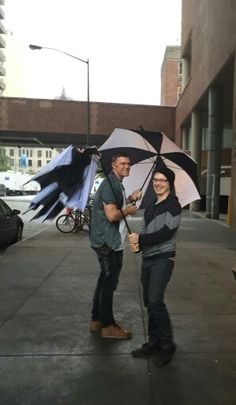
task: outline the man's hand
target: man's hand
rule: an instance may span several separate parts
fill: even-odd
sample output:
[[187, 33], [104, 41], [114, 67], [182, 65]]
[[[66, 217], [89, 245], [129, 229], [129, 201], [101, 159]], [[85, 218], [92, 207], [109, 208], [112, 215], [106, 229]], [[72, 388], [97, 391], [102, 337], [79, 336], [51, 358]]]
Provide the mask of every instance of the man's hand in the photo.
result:
[[135, 190], [128, 198], [129, 201], [131, 202], [135, 202], [140, 199], [141, 199], [142, 195], [142, 191], [140, 190]]
[[133, 215], [136, 214], [137, 210], [138, 212], [138, 207], [137, 209], [136, 205], [128, 205], [123, 211], [125, 216], [129, 215]]
[[[124, 218], [123, 217], [121, 210], [117, 208], [118, 207], [114, 204], [104, 204], [104, 208], [105, 214], [109, 222], [115, 222], [119, 221]], [[122, 210], [125, 217], [129, 215], [134, 215], [138, 210], [138, 208], [134, 205], [130, 205], [128, 206], [127, 206]]]

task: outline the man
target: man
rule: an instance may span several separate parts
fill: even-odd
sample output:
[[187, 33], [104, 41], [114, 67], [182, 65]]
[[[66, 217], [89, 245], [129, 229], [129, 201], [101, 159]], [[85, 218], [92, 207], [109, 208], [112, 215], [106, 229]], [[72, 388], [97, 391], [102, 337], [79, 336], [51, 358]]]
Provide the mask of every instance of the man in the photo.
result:
[[[101, 331], [101, 336], [105, 338], [126, 339], [131, 338], [131, 332], [123, 328], [116, 323], [113, 314], [113, 294], [118, 285], [119, 275], [122, 267], [124, 243], [126, 232], [126, 226], [123, 218], [129, 215], [134, 215], [137, 211], [137, 207], [131, 204], [126, 206], [126, 200], [124, 190], [122, 183], [123, 178], [129, 175], [130, 169], [130, 160], [128, 155], [120, 153], [113, 157], [112, 162], [112, 170], [107, 179], [103, 181], [95, 195], [94, 200], [91, 218], [91, 222], [90, 239], [92, 248], [96, 251], [100, 265], [101, 271], [98, 279], [93, 301], [92, 316], [92, 321], [90, 327], [90, 331]], [[140, 189], [133, 192], [128, 199], [130, 203], [135, 202], [141, 195]]]
[[168, 281], [170, 280], [174, 266], [174, 261], [176, 245], [176, 234], [180, 223], [181, 213], [181, 207], [176, 197], [171, 194], [171, 189], [174, 185], [175, 175], [173, 171], [164, 166], [153, 174], [153, 186], [156, 196], [156, 200], [150, 207], [145, 210], [143, 228], [140, 234], [134, 233], [129, 235], [130, 246], [132, 251], [142, 250], [142, 261], [141, 280], [143, 288], [143, 293], [144, 303], [147, 308], [148, 314], [148, 342], [132, 352], [133, 357], [143, 357], [156, 354], [159, 365], [163, 365], [168, 363], [172, 360], [176, 347], [173, 338], [172, 327], [168, 312], [164, 302], [164, 296]]

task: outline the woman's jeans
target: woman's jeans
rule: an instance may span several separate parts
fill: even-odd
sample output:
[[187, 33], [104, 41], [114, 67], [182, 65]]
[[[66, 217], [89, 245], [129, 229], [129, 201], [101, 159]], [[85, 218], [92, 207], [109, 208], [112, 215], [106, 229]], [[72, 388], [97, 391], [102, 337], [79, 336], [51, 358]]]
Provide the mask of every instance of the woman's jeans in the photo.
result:
[[143, 290], [143, 294], [144, 304], [147, 308], [148, 312], [148, 327], [149, 343], [150, 345], [159, 346], [163, 349], [167, 349], [173, 346], [173, 336], [171, 323], [167, 309], [164, 302], [164, 296], [167, 285], [171, 277], [174, 265], [174, 261], [168, 258], [160, 259], [154, 257], [152, 258], [143, 258], [141, 279]]
[[101, 271], [98, 279], [93, 301], [92, 318], [94, 320], [100, 320], [103, 328], [114, 324], [115, 320], [113, 316], [113, 293], [116, 289], [118, 284], [120, 272], [122, 267], [123, 259], [123, 250], [119, 251], [112, 251], [107, 255], [105, 255], [96, 251], [100, 265]]

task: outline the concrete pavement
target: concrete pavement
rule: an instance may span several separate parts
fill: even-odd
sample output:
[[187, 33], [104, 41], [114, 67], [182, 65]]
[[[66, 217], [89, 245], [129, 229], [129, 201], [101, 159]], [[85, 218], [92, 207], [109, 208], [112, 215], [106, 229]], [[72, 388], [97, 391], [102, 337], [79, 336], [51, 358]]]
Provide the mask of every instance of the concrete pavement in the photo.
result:
[[[88, 236], [85, 232], [66, 235], [59, 233], [54, 226], [45, 229], [40, 233], [1, 252], [0, 260], [0, 405], [116, 405], [120, 404], [155, 405], [236, 405], [236, 282], [231, 271], [236, 262], [236, 233], [220, 223], [184, 212], [178, 240], [178, 252], [174, 274], [168, 288], [166, 300], [172, 318], [177, 346], [177, 352], [172, 363], [159, 369], [154, 359], [132, 359], [131, 350], [144, 342], [146, 335], [146, 313], [142, 303], [139, 279], [140, 255], [131, 253], [127, 247], [119, 287], [115, 295], [114, 304], [117, 321], [134, 331], [131, 341], [115, 341], [102, 339], [98, 333], [90, 334], [89, 329], [91, 302], [99, 268], [95, 254], [89, 247]], [[131, 230], [138, 230], [141, 222], [136, 218], [131, 224]]]

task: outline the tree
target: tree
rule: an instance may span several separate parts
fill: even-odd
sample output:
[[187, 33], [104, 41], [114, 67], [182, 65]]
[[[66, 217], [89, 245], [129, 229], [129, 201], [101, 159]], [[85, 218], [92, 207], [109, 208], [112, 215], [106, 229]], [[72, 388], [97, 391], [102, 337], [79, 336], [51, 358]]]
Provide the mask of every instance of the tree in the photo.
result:
[[28, 169], [27, 173], [31, 175], [35, 175], [37, 173], [35, 171], [30, 168], [31, 169]]
[[5, 171], [10, 170], [9, 159], [9, 158], [10, 157], [6, 156], [4, 148], [0, 147], [0, 171]]

